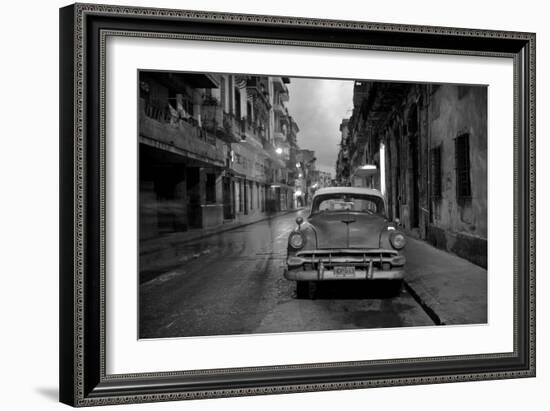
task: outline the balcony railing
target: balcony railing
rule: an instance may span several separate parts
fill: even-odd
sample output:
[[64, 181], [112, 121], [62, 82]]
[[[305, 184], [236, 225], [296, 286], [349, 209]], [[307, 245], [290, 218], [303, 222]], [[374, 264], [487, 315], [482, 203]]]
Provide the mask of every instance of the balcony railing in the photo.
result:
[[274, 151], [274, 147], [272, 143], [266, 139], [262, 139], [262, 145], [264, 149], [264, 150], [269, 151]]
[[266, 139], [266, 127], [262, 124], [255, 123], [246, 119], [245, 122], [245, 127], [246, 139], [252, 143], [262, 147], [262, 140]]
[[154, 102], [148, 101], [141, 99], [142, 107], [145, 115], [150, 118], [154, 119], [161, 122], [170, 122], [172, 116], [171, 115], [167, 103], [163, 104], [159, 102]]
[[169, 150], [172, 147], [185, 153], [189, 157], [211, 164], [218, 166], [224, 166], [226, 158], [223, 143], [215, 138], [210, 137], [204, 130], [198, 127], [185, 123], [174, 126], [167, 122], [162, 122], [146, 116], [141, 116], [140, 121], [140, 136], [146, 139], [147, 143], [155, 146], [160, 145], [160, 147]]
[[158, 102], [152, 102], [142, 99], [141, 102], [144, 116], [157, 122], [168, 126], [170, 130], [176, 133], [180, 133], [186, 137], [202, 140], [211, 145], [216, 146], [216, 140], [215, 135], [211, 134], [206, 127], [199, 127], [198, 121], [192, 117], [186, 118], [178, 117], [168, 106], [167, 102], [164, 106]]
[[253, 96], [258, 97], [262, 100], [265, 105], [269, 108], [271, 107], [269, 100], [269, 94], [267, 90], [267, 85], [262, 82], [262, 80], [256, 77], [254, 77], [247, 80], [247, 84], [246, 85], [248, 93]]
[[213, 134], [217, 137], [229, 143], [240, 142], [245, 136], [245, 128], [244, 121], [236, 118], [235, 116], [224, 112], [221, 106], [214, 105], [203, 105], [201, 108], [201, 118], [203, 126], [206, 130]]
[[281, 129], [275, 129], [274, 132], [274, 140], [278, 143], [283, 143], [287, 141], [286, 135], [285, 135]]
[[234, 140], [234, 142], [239, 142], [246, 139], [246, 127], [245, 120], [237, 118], [235, 115], [223, 112], [223, 128], [227, 136]]
[[211, 133], [216, 134], [222, 126], [223, 120], [222, 110], [220, 107], [213, 105], [202, 105], [201, 108], [201, 120], [204, 128]]
[[284, 105], [279, 102], [275, 102], [273, 105], [273, 107], [274, 111], [278, 112], [282, 114], [287, 114]]

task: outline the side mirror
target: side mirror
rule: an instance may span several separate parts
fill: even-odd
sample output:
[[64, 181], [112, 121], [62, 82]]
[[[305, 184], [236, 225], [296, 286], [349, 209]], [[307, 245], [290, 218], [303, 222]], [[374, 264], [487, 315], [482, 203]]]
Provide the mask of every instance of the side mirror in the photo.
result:
[[296, 223], [298, 224], [298, 228], [300, 229], [301, 225], [303, 222], [303, 218], [300, 216], [299, 215], [296, 219]]

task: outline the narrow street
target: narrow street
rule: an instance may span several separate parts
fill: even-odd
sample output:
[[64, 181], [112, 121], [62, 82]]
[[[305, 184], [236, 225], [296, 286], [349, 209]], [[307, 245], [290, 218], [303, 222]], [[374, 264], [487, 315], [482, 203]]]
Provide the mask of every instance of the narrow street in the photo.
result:
[[182, 246], [189, 258], [183, 258], [184, 262], [140, 284], [140, 338], [153, 338], [304, 331], [310, 331], [433, 325], [433, 321], [414, 298], [404, 289], [399, 296], [389, 296], [385, 290], [371, 283], [359, 284], [352, 282], [324, 284], [316, 290], [314, 300], [296, 300], [294, 283], [283, 279], [283, 267], [286, 251], [288, 234], [295, 225], [295, 218], [306, 213], [302, 210], [190, 242]]
[[[469, 324], [488, 324], [487, 173], [487, 86], [311, 78], [248, 74], [171, 72], [142, 70], [139, 75], [139, 337], [153, 338]], [[348, 187], [358, 197], [320, 198], [324, 210], [353, 210], [361, 213], [361, 218], [314, 218], [316, 245], [319, 249], [352, 249], [350, 254], [381, 247], [402, 249], [407, 261], [378, 261], [381, 276], [404, 278], [404, 288], [396, 295], [384, 281], [313, 281], [300, 288], [300, 297], [309, 295], [312, 299], [297, 299], [296, 283], [283, 278], [288, 238], [298, 216], [306, 217], [307, 211], [287, 211], [315, 206], [315, 196]], [[396, 222], [403, 233], [383, 235], [384, 222], [365, 217], [378, 214]], [[357, 270], [345, 258], [333, 278], [365, 272], [373, 275], [373, 259], [368, 271]], [[313, 280], [324, 264], [303, 264], [302, 280]], [[297, 250], [307, 238], [293, 237]]]

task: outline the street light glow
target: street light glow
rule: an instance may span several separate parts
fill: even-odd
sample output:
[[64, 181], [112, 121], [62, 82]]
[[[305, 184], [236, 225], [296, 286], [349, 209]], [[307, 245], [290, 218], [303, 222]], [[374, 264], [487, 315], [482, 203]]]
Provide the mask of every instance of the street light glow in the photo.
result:
[[365, 164], [360, 167], [361, 170], [376, 170], [376, 165]]

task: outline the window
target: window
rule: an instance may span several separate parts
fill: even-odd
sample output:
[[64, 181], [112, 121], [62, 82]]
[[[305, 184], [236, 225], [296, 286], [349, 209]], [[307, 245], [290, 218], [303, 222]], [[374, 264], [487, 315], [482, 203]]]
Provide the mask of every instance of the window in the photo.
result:
[[456, 178], [456, 194], [458, 200], [463, 200], [471, 197], [470, 165], [469, 152], [469, 134], [462, 134], [455, 139], [455, 156]]
[[441, 145], [431, 148], [431, 196], [436, 199], [441, 198], [442, 194], [442, 188], [441, 155]]
[[384, 215], [384, 207], [382, 199], [374, 196], [339, 193], [331, 194], [318, 196], [312, 206], [312, 213], [335, 212], [353, 212]]
[[209, 203], [215, 203], [216, 201], [216, 178], [215, 174], [206, 173], [206, 202]]

